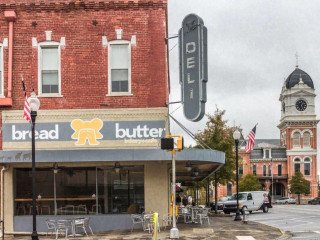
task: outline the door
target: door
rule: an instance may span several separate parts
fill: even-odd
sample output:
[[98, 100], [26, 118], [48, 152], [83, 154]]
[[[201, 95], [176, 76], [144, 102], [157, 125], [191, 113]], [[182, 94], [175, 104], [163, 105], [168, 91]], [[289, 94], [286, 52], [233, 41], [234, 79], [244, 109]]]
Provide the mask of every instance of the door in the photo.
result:
[[248, 210], [252, 211], [250, 210], [253, 210], [254, 206], [254, 202], [253, 197], [251, 193], [248, 193], [247, 198], [247, 205], [246, 203]]

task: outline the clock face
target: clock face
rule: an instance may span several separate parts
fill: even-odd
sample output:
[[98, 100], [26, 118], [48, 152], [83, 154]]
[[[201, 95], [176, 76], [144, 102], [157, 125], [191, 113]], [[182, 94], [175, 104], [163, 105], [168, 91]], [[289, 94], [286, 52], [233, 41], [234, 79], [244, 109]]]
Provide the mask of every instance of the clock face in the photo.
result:
[[296, 109], [299, 111], [304, 111], [307, 107], [307, 103], [303, 100], [301, 99], [297, 101], [295, 107], [296, 105]]

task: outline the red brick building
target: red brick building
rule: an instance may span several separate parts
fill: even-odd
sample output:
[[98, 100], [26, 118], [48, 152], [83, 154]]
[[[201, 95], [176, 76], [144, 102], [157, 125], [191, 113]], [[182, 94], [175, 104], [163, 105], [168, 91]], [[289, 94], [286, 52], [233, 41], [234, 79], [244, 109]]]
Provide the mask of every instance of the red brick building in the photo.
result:
[[[100, 1], [72, 0], [57, 1], [19, 0], [0, 2], [0, 76], [1, 146], [0, 159], [2, 170], [1, 219], [5, 220], [5, 232], [31, 232], [32, 195], [31, 182], [31, 141], [30, 124], [22, 118], [24, 99], [21, 80], [23, 74], [28, 96], [33, 88], [41, 103], [36, 122], [36, 156], [37, 168], [36, 179], [38, 231], [46, 233], [45, 218], [61, 219], [71, 215], [90, 216], [93, 231], [127, 228], [131, 228], [130, 214], [146, 211], [157, 211], [162, 215], [169, 212], [171, 155], [160, 149], [160, 138], [169, 133], [168, 106], [169, 92], [167, 30], [167, 0]], [[212, 173], [217, 167], [224, 163], [223, 153], [193, 149], [177, 153], [177, 181], [200, 180]], [[185, 168], [186, 162], [197, 166], [198, 176], [193, 176]]]
[[[261, 183], [262, 189], [269, 190], [274, 199], [291, 195], [289, 182], [296, 171], [300, 171], [310, 183], [310, 195], [301, 197], [306, 199], [313, 198], [318, 196], [317, 168], [317, 125], [319, 121], [316, 119], [315, 106], [315, 91], [312, 79], [307, 73], [298, 68], [298, 65], [295, 70], [288, 76], [283, 85], [279, 100], [281, 103], [281, 118], [278, 127], [280, 130], [280, 139], [256, 139], [254, 149], [249, 154], [244, 152], [244, 146], [241, 147], [240, 154], [241, 159], [240, 174], [245, 175], [248, 173], [252, 173], [256, 175]], [[221, 187], [219, 196], [226, 196], [236, 192], [235, 186], [230, 185]]]

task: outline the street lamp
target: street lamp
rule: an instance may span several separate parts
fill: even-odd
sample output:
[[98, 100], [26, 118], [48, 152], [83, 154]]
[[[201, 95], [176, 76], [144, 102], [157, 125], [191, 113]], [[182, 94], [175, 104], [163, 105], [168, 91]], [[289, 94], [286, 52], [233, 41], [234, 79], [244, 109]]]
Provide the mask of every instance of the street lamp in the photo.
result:
[[239, 198], [238, 181], [238, 147], [240, 136], [240, 132], [237, 130], [235, 130], [233, 134], [233, 137], [235, 141], [236, 149], [236, 189], [237, 193], [236, 194], [237, 202], [237, 206], [236, 215], [234, 220], [236, 221], [240, 221], [242, 220], [240, 216], [239, 205]]
[[32, 181], [33, 195], [32, 199], [33, 213], [33, 231], [31, 236], [33, 240], [38, 240], [38, 236], [36, 228], [36, 195], [35, 176], [35, 171], [36, 173], [35, 164], [35, 122], [37, 114], [37, 112], [40, 106], [40, 102], [36, 95], [34, 91], [32, 91], [31, 95], [28, 99], [31, 111], [31, 117], [32, 123], [31, 127], [32, 131]]

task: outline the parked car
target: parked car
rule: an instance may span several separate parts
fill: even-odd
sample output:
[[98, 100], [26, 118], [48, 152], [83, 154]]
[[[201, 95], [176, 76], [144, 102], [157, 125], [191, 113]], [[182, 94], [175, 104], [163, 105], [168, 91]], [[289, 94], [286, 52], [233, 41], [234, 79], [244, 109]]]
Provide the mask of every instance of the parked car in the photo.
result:
[[293, 197], [283, 197], [277, 200], [276, 201], [277, 204], [296, 204], [296, 199]]
[[[243, 215], [245, 211], [249, 211], [250, 214], [253, 211], [263, 210], [264, 214], [268, 212], [269, 208], [272, 208], [270, 201], [270, 197], [269, 192], [265, 191], [253, 191], [249, 192], [240, 192], [238, 197], [239, 203], [239, 208]], [[223, 210], [225, 214], [229, 214], [231, 212], [236, 212], [237, 208], [237, 194], [233, 194], [230, 199], [230, 200], [226, 201], [224, 204]]]
[[308, 200], [308, 204], [313, 205], [320, 204], [320, 197], [318, 197], [313, 199], [309, 201]]
[[[222, 212], [224, 203], [230, 199], [230, 195], [229, 197], [223, 197], [218, 200], [217, 209], [217, 210], [221, 210]], [[210, 205], [212, 211], [216, 210], [215, 209], [215, 202], [212, 202]]]

